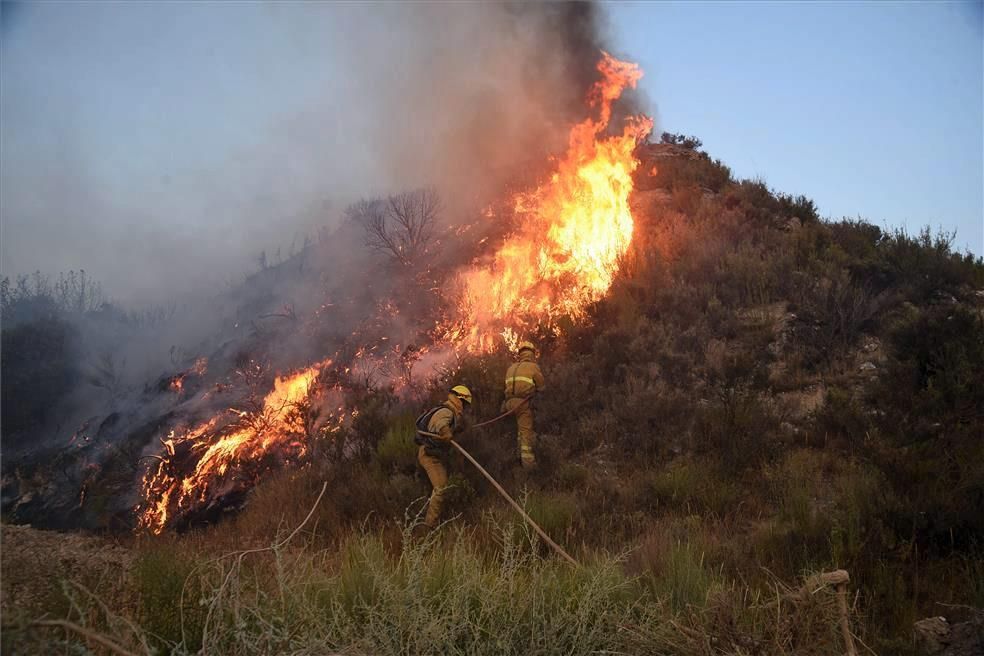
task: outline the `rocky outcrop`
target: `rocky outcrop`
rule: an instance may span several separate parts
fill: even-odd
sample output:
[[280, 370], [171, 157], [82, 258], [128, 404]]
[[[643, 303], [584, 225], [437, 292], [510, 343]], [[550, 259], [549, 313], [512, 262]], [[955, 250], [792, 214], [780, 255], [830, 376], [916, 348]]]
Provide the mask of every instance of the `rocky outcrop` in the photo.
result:
[[914, 626], [915, 638], [921, 654], [928, 656], [979, 656], [984, 653], [984, 611], [974, 611], [973, 616], [967, 621], [951, 623], [944, 617], [931, 617], [917, 621]]

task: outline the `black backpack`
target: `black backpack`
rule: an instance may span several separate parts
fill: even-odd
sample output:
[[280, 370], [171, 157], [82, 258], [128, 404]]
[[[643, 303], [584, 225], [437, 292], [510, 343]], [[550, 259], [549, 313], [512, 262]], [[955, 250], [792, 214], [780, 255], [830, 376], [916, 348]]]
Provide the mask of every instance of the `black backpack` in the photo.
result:
[[[415, 426], [416, 430], [414, 440], [416, 444], [443, 450], [447, 448], [447, 445], [442, 444], [426, 433], [430, 433], [428, 429], [430, 420], [437, 411], [447, 406], [439, 405], [429, 410], [422, 414], [416, 419]], [[456, 423], [456, 417], [452, 412], [452, 431]]]

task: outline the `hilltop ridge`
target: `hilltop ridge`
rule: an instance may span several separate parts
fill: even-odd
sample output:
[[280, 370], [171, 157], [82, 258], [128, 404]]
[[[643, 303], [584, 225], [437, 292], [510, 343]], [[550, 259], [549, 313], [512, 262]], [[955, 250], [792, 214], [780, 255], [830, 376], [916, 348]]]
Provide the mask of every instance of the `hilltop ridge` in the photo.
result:
[[[950, 235], [883, 230], [862, 220], [822, 220], [810, 199], [773, 192], [762, 182], [734, 180], [728, 167], [700, 150], [700, 143], [669, 135], [671, 143], [641, 145], [633, 195], [634, 238], [609, 294], [590, 308], [589, 320], [538, 336], [549, 391], [536, 400], [542, 467], [530, 478], [519, 475], [509, 423], [466, 436], [462, 442], [526, 507], [552, 536], [595, 567], [582, 579], [566, 579], [544, 563], [536, 540], [510, 541], [522, 531], [485, 481], [467, 467], [457, 468], [449, 524], [427, 543], [410, 543], [401, 523], [428, 489], [416, 466], [411, 423], [421, 406], [440, 397], [448, 380], [439, 378], [416, 399], [398, 395], [386, 385], [366, 389], [342, 448], [266, 477], [234, 504], [229, 517], [157, 544], [137, 540], [133, 582], [146, 596], [118, 612], [144, 622], [176, 644], [183, 638], [174, 621], [150, 617], [162, 609], [174, 614], [175, 596], [147, 592], [163, 578], [172, 584], [191, 575], [195, 562], [226, 550], [267, 545], [285, 528], [299, 526], [326, 480], [329, 488], [304, 536], [307, 550], [325, 549], [326, 588], [348, 600], [332, 611], [355, 618], [424, 602], [402, 586], [406, 558], [419, 565], [424, 587], [440, 591], [458, 579], [481, 588], [473, 569], [505, 581], [504, 563], [526, 573], [527, 593], [546, 580], [579, 595], [594, 591], [613, 604], [624, 595], [651, 601], [657, 630], [647, 633], [625, 618], [616, 628], [599, 619], [609, 610], [584, 609], [599, 644], [618, 644], [631, 653], [827, 653], [842, 646], [825, 602], [789, 606], [774, 628], [763, 619], [768, 597], [781, 581], [795, 588], [803, 573], [842, 568], [851, 574], [853, 630], [878, 653], [913, 653], [912, 622], [946, 608], [984, 607], [984, 516], [984, 379], [984, 262], [953, 250]], [[311, 250], [259, 274], [236, 293], [250, 316], [276, 309], [295, 278], [310, 276]], [[453, 376], [476, 394], [475, 414], [483, 419], [498, 414], [506, 352], [463, 358]], [[283, 615], [285, 645], [300, 649], [296, 630], [324, 630], [334, 648], [355, 644], [369, 652], [387, 651], [386, 644], [352, 626], [331, 629], [301, 612]], [[233, 652], [265, 634], [260, 619], [241, 634], [220, 636]], [[288, 318], [236, 345], [274, 344], [291, 325]], [[522, 637], [512, 635], [499, 652], [523, 652]], [[30, 506], [13, 504], [4, 519], [22, 519]], [[572, 621], [561, 601], [543, 612]], [[478, 637], [460, 636], [463, 653], [474, 649]], [[414, 627], [399, 625], [392, 634], [408, 639]], [[440, 553], [447, 553], [452, 573], [442, 574]], [[602, 554], [629, 553], [621, 561], [607, 562]], [[293, 563], [313, 577], [304, 555]], [[391, 282], [393, 289], [421, 282], [402, 279]], [[4, 553], [5, 569], [22, 557]], [[256, 618], [272, 611], [257, 601]], [[279, 590], [299, 590], [282, 578]]]

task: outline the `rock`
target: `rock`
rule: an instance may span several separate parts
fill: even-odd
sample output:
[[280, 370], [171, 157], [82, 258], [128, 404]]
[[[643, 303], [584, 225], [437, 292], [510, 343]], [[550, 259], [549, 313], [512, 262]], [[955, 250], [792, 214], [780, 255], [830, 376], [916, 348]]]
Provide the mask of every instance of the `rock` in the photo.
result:
[[881, 345], [880, 340], [876, 337], [866, 336], [863, 341], [862, 345], [861, 350], [866, 353], [871, 353], [879, 350]]
[[869, 361], [860, 365], [859, 371], [864, 372], [873, 372], [877, 370], [877, 365]]
[[947, 644], [950, 632], [950, 625], [944, 617], [931, 617], [917, 621], [914, 625], [914, 629], [917, 646], [922, 654], [936, 654], [943, 650]]
[[984, 653], [984, 613], [977, 613], [970, 621], [951, 623], [944, 617], [933, 617], [920, 620], [914, 623], [914, 632], [919, 653], [929, 656], [979, 656]]

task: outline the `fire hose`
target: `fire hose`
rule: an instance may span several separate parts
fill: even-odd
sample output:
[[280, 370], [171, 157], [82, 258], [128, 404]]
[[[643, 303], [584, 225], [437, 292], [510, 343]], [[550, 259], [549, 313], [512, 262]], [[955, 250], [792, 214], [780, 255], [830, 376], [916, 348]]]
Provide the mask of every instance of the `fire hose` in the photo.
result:
[[473, 425], [472, 428], [479, 428], [487, 426], [501, 420], [502, 419], [517, 412], [520, 408], [528, 403], [532, 400], [532, 396], [524, 398], [524, 399], [512, 409], [507, 411], [492, 419]]
[[[462, 446], [452, 439], [449, 443], [456, 449], [479, 470], [482, 475], [487, 479], [506, 501], [511, 505], [545, 542], [573, 566], [577, 568], [581, 565], [558, 544], [550, 538], [547, 534], [525, 511], [478, 461], [473, 458]], [[472, 428], [478, 428], [492, 424], [512, 414], [531, 399], [527, 398], [513, 409], [485, 422], [475, 424]], [[422, 435], [438, 438], [437, 434], [421, 431], [417, 431]]]
[[576, 568], [580, 566], [578, 562], [572, 557], [560, 546], [549, 537], [545, 532], [480, 464], [462, 447], [456, 441], [452, 440], [449, 442], [482, 473], [482, 474], [539, 535], [550, 546]]

